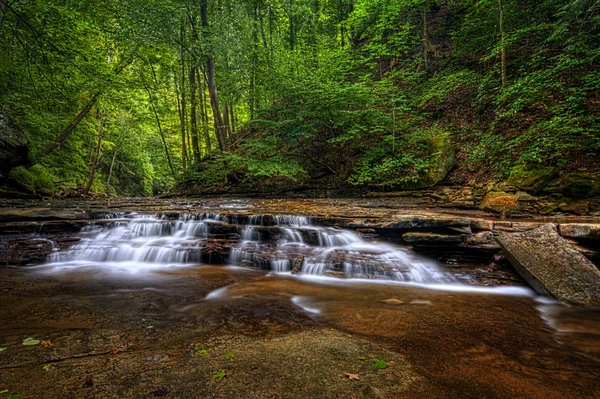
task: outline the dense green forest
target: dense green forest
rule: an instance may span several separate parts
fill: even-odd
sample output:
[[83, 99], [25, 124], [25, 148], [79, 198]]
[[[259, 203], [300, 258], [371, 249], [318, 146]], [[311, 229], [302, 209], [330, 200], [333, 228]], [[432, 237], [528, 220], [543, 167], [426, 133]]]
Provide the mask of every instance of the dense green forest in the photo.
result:
[[318, 188], [355, 191], [428, 188], [444, 179], [450, 184], [473, 184], [523, 175], [529, 178], [561, 173], [585, 173], [584, 183], [599, 186], [590, 174], [600, 169], [600, 1], [594, 0], [166, 0], [0, 0], [0, 113], [28, 137], [29, 161], [11, 170], [7, 184], [45, 195], [79, 192], [115, 195], [148, 196], [175, 190], [182, 193], [265, 191]]

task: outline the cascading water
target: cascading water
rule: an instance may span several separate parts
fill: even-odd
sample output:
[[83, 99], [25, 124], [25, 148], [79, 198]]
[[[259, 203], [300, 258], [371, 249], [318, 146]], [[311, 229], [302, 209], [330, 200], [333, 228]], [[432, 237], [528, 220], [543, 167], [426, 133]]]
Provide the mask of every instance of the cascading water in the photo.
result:
[[184, 214], [171, 218], [163, 216], [130, 214], [115, 214], [110, 222], [92, 224], [84, 228], [80, 234], [81, 241], [70, 249], [54, 252], [49, 259], [49, 266], [60, 267], [95, 266], [123, 269], [130, 271], [203, 263], [203, 247], [215, 242], [227, 242], [229, 246], [229, 264], [256, 267], [279, 273], [290, 273], [295, 266], [297, 273], [307, 275], [325, 275], [349, 278], [365, 278], [425, 283], [448, 282], [453, 280], [438, 267], [436, 262], [420, 257], [403, 248], [380, 242], [368, 242], [353, 231], [314, 226], [308, 217], [291, 215], [254, 215]]

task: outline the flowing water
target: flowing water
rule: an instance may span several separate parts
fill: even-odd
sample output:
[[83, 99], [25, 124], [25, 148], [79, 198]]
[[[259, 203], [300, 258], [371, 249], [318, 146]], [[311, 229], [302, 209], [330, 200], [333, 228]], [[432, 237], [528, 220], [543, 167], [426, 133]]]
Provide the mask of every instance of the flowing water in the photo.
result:
[[[330, 327], [370, 341], [406, 357], [425, 385], [419, 385], [418, 393], [400, 397], [594, 398], [600, 390], [600, 315], [599, 311], [574, 309], [540, 297], [525, 286], [475, 286], [431, 259], [414, 253], [412, 249], [364, 237], [353, 231], [315, 225], [309, 217], [290, 215], [253, 215], [245, 211], [234, 214], [205, 213], [172, 215], [112, 214], [83, 228], [77, 244], [67, 249], [56, 248], [46, 263], [26, 269], [43, 280], [45, 301], [28, 294], [18, 294], [4, 308], [6, 320], [21, 320], [23, 331], [38, 322], [47, 329], [46, 318], [52, 321], [50, 332], [62, 319], [72, 318], [65, 331], [92, 324], [101, 332], [117, 326], [145, 331], [144, 339], [157, 339], [160, 324], [167, 344], [199, 335], [195, 328], [227, 335], [241, 330], [244, 336], [268, 332], [275, 338], [297, 325]], [[232, 201], [221, 208], [238, 210], [244, 205]], [[179, 330], [184, 338], [172, 338]]]
[[274, 215], [224, 216], [220, 214], [183, 214], [173, 220], [163, 216], [130, 214], [126, 215], [117, 214], [112, 222], [100, 225], [92, 224], [84, 228], [80, 235], [81, 242], [69, 249], [53, 253], [47, 265], [42, 266], [56, 271], [67, 268], [88, 267], [92, 266], [133, 272], [203, 263], [202, 250], [209, 239], [220, 239], [224, 230], [230, 234], [236, 234], [240, 237], [238, 243], [229, 250], [228, 262], [233, 265], [244, 265], [281, 273], [292, 272], [295, 261], [299, 262], [298, 275], [335, 275], [346, 278], [357, 278], [422, 283], [449, 283], [455, 280], [434, 261], [412, 253], [407, 249], [381, 242], [367, 242], [356, 233], [351, 231], [312, 225], [309, 217], [289, 215]]

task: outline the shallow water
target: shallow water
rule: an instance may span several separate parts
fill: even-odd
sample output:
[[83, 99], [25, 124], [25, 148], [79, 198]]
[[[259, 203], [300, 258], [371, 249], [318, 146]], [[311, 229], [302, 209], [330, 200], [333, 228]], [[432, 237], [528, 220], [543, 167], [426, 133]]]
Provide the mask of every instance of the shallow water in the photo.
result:
[[[286, 215], [269, 218], [251, 215], [240, 225], [217, 214], [184, 215], [172, 220], [164, 217], [116, 214], [111, 224], [100, 226], [90, 225], [81, 232], [82, 241], [67, 251], [56, 251], [46, 264], [20, 269], [0, 270], [1, 308], [0, 346], [16, 347], [24, 335], [47, 336], [56, 341], [78, 329], [103, 332], [95, 342], [111, 342], [128, 330], [143, 331], [144, 339], [162, 339], [173, 354], [172, 343], [202, 334], [282, 335], [295, 326], [326, 326], [359, 337], [406, 357], [417, 374], [431, 387], [431, 392], [413, 397], [566, 398], [595, 398], [600, 390], [600, 309], [576, 309], [542, 298], [525, 286], [469, 286], [443, 266], [404, 247], [366, 239], [351, 231], [314, 226], [309, 218]], [[199, 251], [210, 239], [234, 233], [240, 236], [229, 251], [229, 265], [201, 264]], [[301, 273], [292, 276], [291, 267], [300, 255], [304, 259]], [[21, 377], [2, 374], [0, 366], [0, 376], [19, 383]]]

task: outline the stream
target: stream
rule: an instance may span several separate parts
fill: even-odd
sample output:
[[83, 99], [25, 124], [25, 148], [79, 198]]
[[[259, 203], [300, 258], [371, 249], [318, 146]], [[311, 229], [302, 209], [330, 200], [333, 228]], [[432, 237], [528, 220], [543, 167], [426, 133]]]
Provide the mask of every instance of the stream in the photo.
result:
[[[600, 391], [600, 311], [572, 308], [541, 296], [522, 284], [496, 285], [387, 239], [318, 223], [306, 215], [253, 214], [251, 209], [244, 212], [157, 213], [113, 212], [82, 227], [68, 247], [55, 245], [44, 263], [0, 269], [1, 308], [0, 347], [8, 348], [0, 353], [0, 390], [18, 391], [23, 398], [66, 397], [251, 397], [512, 398], [594, 398]], [[50, 343], [28, 349], [19, 342], [30, 336]], [[213, 372], [223, 369], [228, 375], [221, 383], [211, 378]], [[378, 371], [371, 364], [375, 358], [386, 360], [386, 368]], [[344, 372], [361, 374], [361, 381], [347, 381]], [[223, 208], [238, 209], [240, 204], [223, 204]], [[203, 347], [209, 355], [198, 355]]]

